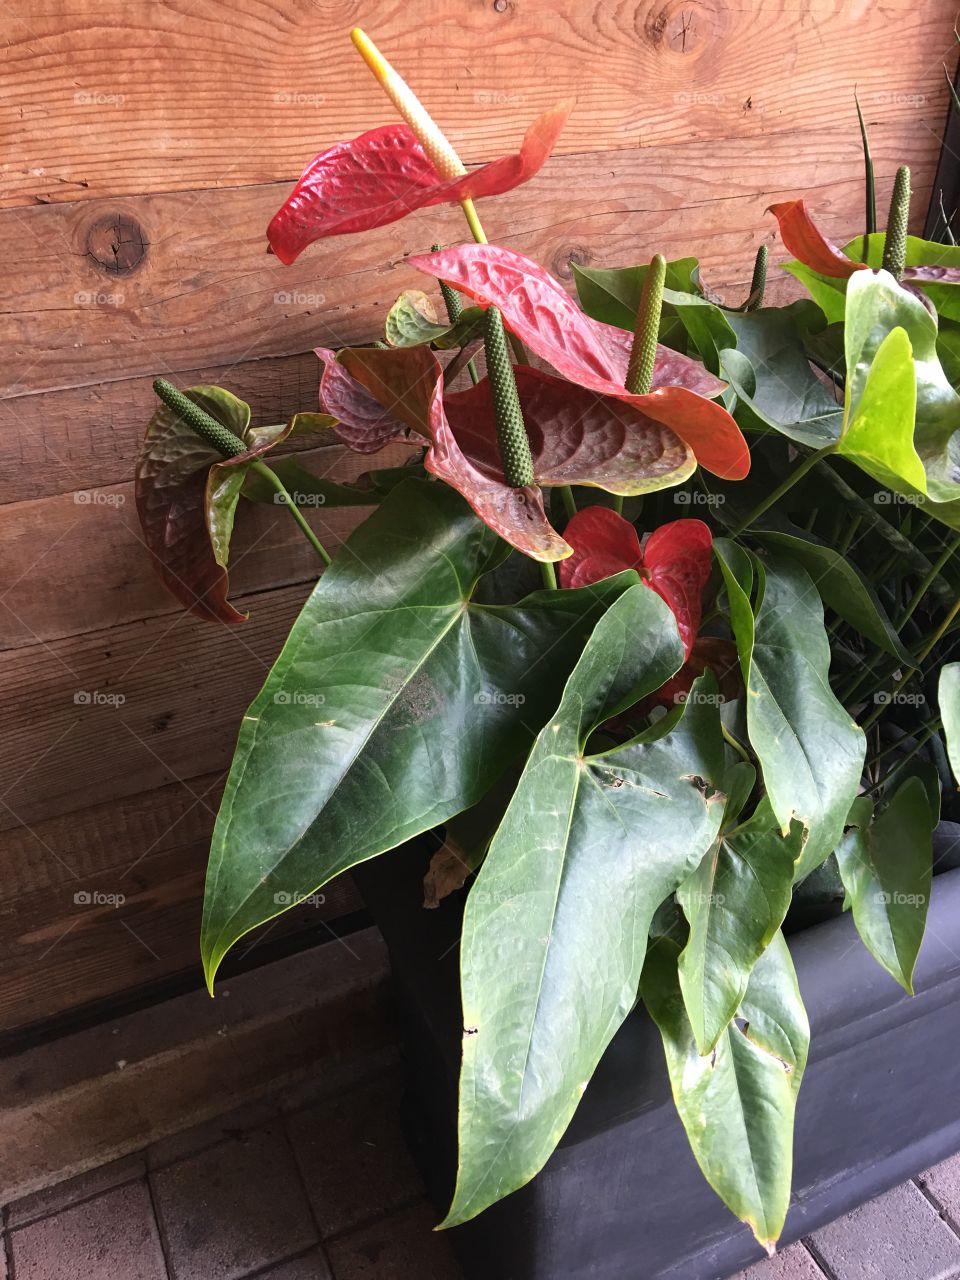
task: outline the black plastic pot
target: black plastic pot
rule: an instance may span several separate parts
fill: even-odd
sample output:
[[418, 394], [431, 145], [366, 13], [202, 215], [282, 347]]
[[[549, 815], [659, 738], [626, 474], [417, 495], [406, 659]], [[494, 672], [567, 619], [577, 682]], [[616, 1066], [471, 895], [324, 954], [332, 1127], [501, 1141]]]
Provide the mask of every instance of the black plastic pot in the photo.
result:
[[[835, 916], [794, 932], [789, 940], [812, 1027], [812, 1050], [798, 1105], [793, 1201], [782, 1242], [792, 1241], [960, 1149], [960, 868], [937, 874], [912, 998], [907, 997], [863, 948], [849, 915]], [[658, 1031], [641, 1009], [625, 1023], [605, 1056], [558, 1150], [534, 1182], [450, 1234], [469, 1280], [717, 1280], [762, 1257], [759, 1247], [703, 1181], [673, 1108]], [[424, 840], [357, 869], [358, 882], [390, 949], [405, 1053], [408, 1135], [439, 1210], [445, 1210], [452, 1190], [456, 1151], [456, 1097], [461, 1032], [458, 981], [458, 941], [462, 894], [429, 912], [422, 908], [421, 881], [432, 847]], [[936, 866], [956, 868], [960, 829], [945, 823], [936, 835]]]

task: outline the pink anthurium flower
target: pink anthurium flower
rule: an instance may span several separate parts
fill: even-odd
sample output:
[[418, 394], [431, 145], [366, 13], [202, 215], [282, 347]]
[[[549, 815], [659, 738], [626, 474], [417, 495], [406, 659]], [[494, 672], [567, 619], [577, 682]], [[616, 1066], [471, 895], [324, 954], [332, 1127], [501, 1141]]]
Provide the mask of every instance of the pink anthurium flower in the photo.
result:
[[659, 345], [651, 390], [647, 395], [632, 395], [624, 388], [632, 340], [630, 333], [587, 317], [559, 283], [530, 258], [493, 244], [464, 244], [408, 259], [410, 264], [450, 284], [483, 306], [495, 306], [501, 311], [504, 323], [533, 352], [577, 386], [620, 400], [669, 428], [692, 449], [700, 466], [726, 479], [741, 479], [749, 472], [750, 453], [741, 431], [725, 407], [714, 399], [727, 385], [695, 360]]
[[702, 594], [711, 573], [712, 536], [707, 524], [695, 519], [684, 519], [668, 523], [651, 533], [642, 549], [637, 531], [627, 519], [608, 508], [595, 506], [581, 510], [571, 519], [564, 532], [564, 537], [573, 548], [573, 554], [558, 565], [558, 578], [561, 588], [586, 586], [626, 569], [637, 569], [647, 586], [657, 592], [675, 615], [686, 659], [689, 659], [699, 629], [702, 612]]

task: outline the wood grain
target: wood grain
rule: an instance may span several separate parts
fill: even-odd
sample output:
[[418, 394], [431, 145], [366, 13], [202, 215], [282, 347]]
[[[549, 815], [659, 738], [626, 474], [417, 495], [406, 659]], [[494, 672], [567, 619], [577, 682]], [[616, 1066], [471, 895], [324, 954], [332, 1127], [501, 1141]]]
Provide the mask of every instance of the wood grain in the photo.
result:
[[119, 7], [111, 0], [14, 0], [5, 8], [5, 58], [0, 120], [5, 143], [2, 201], [9, 205], [255, 184], [295, 178], [316, 151], [393, 118], [390, 107], [349, 43], [349, 26], [360, 21], [417, 90], [468, 161], [488, 159], [515, 146], [527, 122], [566, 95], [579, 103], [560, 143], [564, 154], [684, 146], [689, 139], [706, 140], [725, 156], [731, 140], [747, 141], [762, 156], [773, 134], [807, 130], [820, 136], [826, 154], [844, 134], [855, 135], [854, 86], [871, 122], [906, 123], [915, 137], [942, 129], [944, 96], [941, 61], [956, 59], [951, 31], [956, 7], [944, 0], [890, 0], [879, 6], [856, 0], [661, 0], [612, 4], [607, 0], [423, 1], [414, 8], [388, 0], [334, 4], [324, 0], [177, 0]]
[[211, 625], [180, 612], [5, 653], [0, 668], [0, 701], [4, 707], [4, 732], [0, 740], [0, 775], [4, 780], [4, 795], [0, 805], [0, 829], [38, 820], [227, 768], [243, 713], [260, 687], [311, 585], [305, 583], [249, 597], [237, 597], [238, 607], [250, 609], [250, 620], [241, 626]]
[[[10, 356], [0, 369], [0, 395], [17, 396], [68, 387], [300, 353], [320, 344], [335, 346], [370, 340], [381, 331], [385, 311], [403, 288], [424, 286], [422, 275], [402, 265], [403, 254], [464, 237], [462, 219], [451, 210], [427, 210], [364, 237], [346, 237], [312, 247], [288, 269], [264, 253], [263, 229], [281, 194], [276, 186], [146, 197], [103, 205], [91, 202], [0, 212], [0, 257], [9, 264], [5, 280]], [[489, 202], [484, 215], [489, 237], [519, 249], [569, 280], [569, 258], [605, 266], [646, 259], [657, 249], [670, 257], [692, 254], [701, 257], [705, 279], [718, 288], [742, 289], [749, 279], [756, 245], [764, 237], [774, 246], [774, 262], [787, 256], [774, 241], [774, 221], [764, 210], [773, 201], [806, 192], [826, 231], [842, 238], [860, 231], [863, 204], [859, 135], [853, 131], [830, 146], [818, 131], [775, 135], [759, 147], [753, 139], [732, 140], [719, 149], [712, 143], [687, 143], [674, 148], [561, 158], [550, 163], [539, 178], [504, 201]], [[916, 216], [921, 223], [940, 146], [932, 134], [918, 135], [914, 121], [901, 119], [874, 130], [873, 142], [880, 194], [884, 199], [894, 170], [907, 157], [913, 166]], [[150, 247], [130, 276], [107, 278], [83, 251], [88, 232], [109, 211], [134, 218]]]

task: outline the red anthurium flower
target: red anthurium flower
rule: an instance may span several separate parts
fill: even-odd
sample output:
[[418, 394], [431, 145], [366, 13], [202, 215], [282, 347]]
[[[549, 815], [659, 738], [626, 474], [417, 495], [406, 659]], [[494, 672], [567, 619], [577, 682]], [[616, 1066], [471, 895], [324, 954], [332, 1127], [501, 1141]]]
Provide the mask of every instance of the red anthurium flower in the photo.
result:
[[320, 238], [371, 229], [398, 220], [416, 209], [505, 193], [534, 177], [550, 154], [573, 105], [568, 101], [539, 117], [528, 129], [518, 153], [497, 159], [455, 179], [441, 176], [410, 126], [404, 123], [379, 127], [321, 153], [308, 165], [290, 196], [271, 220], [267, 233], [271, 249], [284, 264], [291, 264], [307, 246]]
[[484, 306], [493, 305], [502, 311], [504, 322], [530, 349], [576, 385], [630, 404], [645, 416], [668, 427], [691, 447], [700, 465], [724, 478], [741, 479], [749, 472], [750, 452], [736, 422], [723, 406], [713, 399], [727, 386], [696, 361], [665, 347], [659, 346], [651, 393], [632, 397], [624, 387], [632, 339], [630, 333], [587, 317], [557, 281], [530, 258], [492, 244], [464, 244], [433, 254], [414, 256], [409, 263], [449, 283]]
[[785, 246], [796, 259], [821, 275], [833, 278], [846, 279], [856, 271], [866, 269], [866, 264], [853, 261], [844, 254], [840, 248], [821, 233], [807, 211], [803, 199], [774, 204], [767, 209], [777, 217], [781, 237]]
[[314, 350], [323, 363], [320, 385], [320, 403], [323, 411], [338, 419], [333, 430], [343, 442], [356, 452], [373, 453], [396, 441], [406, 441], [412, 444], [427, 444], [426, 440], [379, 401], [376, 397], [350, 375], [338, 361], [336, 351], [321, 347]]
[[593, 485], [624, 496], [647, 492], [683, 482], [697, 466], [693, 452], [671, 430], [618, 399], [601, 396], [555, 376], [526, 366], [516, 366], [515, 374], [532, 453], [535, 485], [518, 490], [507, 484], [500, 460], [489, 380], [445, 397], [439, 362], [427, 347], [390, 350], [363, 348], [342, 350], [335, 361], [326, 349], [320, 351], [333, 394], [322, 394], [322, 404], [329, 413], [350, 419], [336, 428], [345, 441], [366, 452], [391, 440], [427, 437], [431, 443], [424, 461], [426, 469], [458, 490], [485, 522], [519, 550], [540, 560], [561, 560], [572, 549], [548, 523], [540, 487], [570, 484]]
[[[868, 264], [851, 260], [817, 228], [806, 208], [803, 200], [795, 200], [771, 205], [768, 210], [777, 217], [781, 237], [785, 246], [798, 261], [823, 276], [836, 279], [848, 279], [855, 271], [869, 269]], [[960, 268], [918, 264], [905, 266], [900, 281], [909, 289], [911, 284], [960, 284]]]
[[564, 536], [573, 548], [573, 554], [558, 565], [558, 576], [561, 587], [585, 586], [626, 569], [637, 569], [648, 586], [659, 594], [675, 615], [686, 659], [690, 657], [702, 615], [702, 594], [710, 574], [713, 538], [707, 525], [696, 519], [678, 520], [662, 526], [650, 535], [643, 550], [635, 527], [622, 516], [607, 508], [596, 506], [580, 510], [567, 525]]

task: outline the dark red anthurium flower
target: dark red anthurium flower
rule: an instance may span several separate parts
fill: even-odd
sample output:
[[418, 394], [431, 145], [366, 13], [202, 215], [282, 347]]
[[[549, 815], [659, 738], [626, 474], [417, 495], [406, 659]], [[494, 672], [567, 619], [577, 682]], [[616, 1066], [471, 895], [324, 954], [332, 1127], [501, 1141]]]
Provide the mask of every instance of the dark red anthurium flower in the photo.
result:
[[306, 247], [320, 238], [372, 229], [400, 219], [415, 209], [506, 193], [534, 176], [551, 153], [573, 104], [567, 101], [536, 119], [526, 132], [519, 152], [500, 158], [462, 175], [447, 179], [439, 173], [410, 126], [404, 123], [381, 126], [319, 154], [306, 168], [293, 191], [270, 222], [267, 233], [270, 248], [283, 263], [290, 265]]
[[595, 506], [580, 510], [564, 529], [564, 538], [573, 548], [573, 554], [557, 564], [558, 579], [561, 587], [578, 587], [588, 585], [626, 569], [637, 569], [646, 584], [659, 594], [675, 615], [686, 660], [690, 657], [702, 617], [702, 595], [711, 571], [712, 537], [708, 525], [697, 519], [683, 519], [665, 524], [651, 534], [642, 549], [636, 529], [629, 521], [609, 508]]
[[602, 395], [615, 397], [669, 428], [692, 449], [700, 466], [726, 479], [741, 479], [749, 472], [750, 454], [739, 427], [723, 405], [714, 400], [727, 386], [695, 360], [659, 345], [650, 394], [632, 396], [624, 387], [633, 335], [585, 315], [558, 281], [529, 258], [493, 244], [463, 244], [435, 253], [410, 257], [408, 263], [448, 283], [483, 306], [497, 306], [507, 327], [538, 355], [572, 383]]

